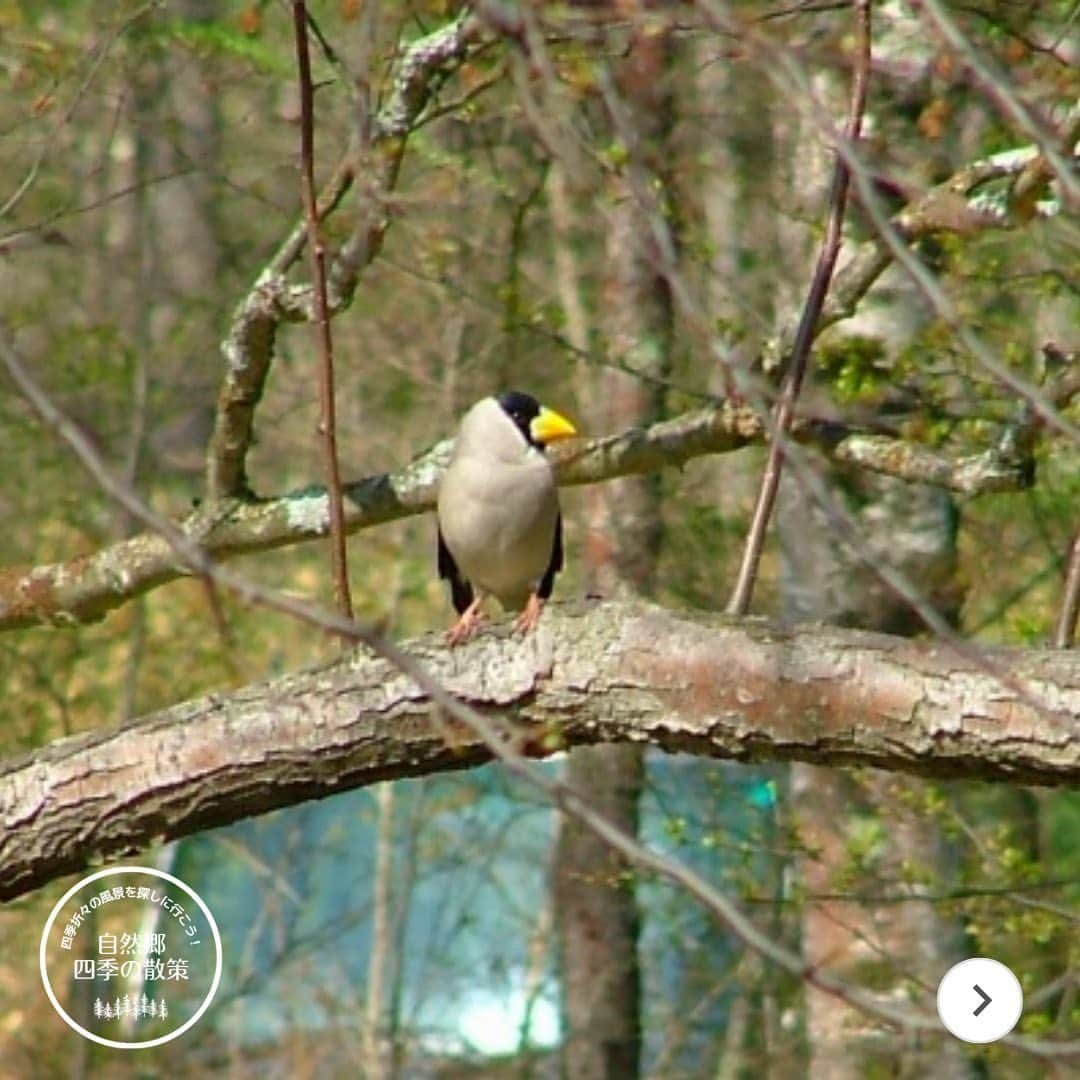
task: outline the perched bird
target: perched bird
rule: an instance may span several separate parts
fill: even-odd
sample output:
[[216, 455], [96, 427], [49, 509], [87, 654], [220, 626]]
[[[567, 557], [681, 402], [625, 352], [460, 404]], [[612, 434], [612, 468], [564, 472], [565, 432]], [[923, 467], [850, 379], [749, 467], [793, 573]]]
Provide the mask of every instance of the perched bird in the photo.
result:
[[450, 583], [452, 601], [460, 617], [446, 636], [452, 646], [466, 640], [485, 617], [480, 609], [485, 597], [493, 594], [505, 608], [519, 611], [514, 630], [523, 634], [533, 628], [563, 564], [562, 525], [555, 480], [544, 450], [549, 443], [578, 434], [572, 424], [561, 415], [540, 405], [531, 395], [514, 391], [480, 400], [463, 416], [452, 457], [438, 489], [438, 575]]

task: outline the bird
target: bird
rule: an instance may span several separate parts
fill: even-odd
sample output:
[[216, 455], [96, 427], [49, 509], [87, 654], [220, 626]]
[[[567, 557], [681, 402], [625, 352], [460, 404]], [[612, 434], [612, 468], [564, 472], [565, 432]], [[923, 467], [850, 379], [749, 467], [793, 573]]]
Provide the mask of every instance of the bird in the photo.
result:
[[494, 596], [505, 609], [519, 611], [513, 631], [524, 635], [534, 628], [564, 562], [561, 513], [552, 467], [544, 452], [548, 444], [578, 435], [573, 423], [526, 392], [510, 391], [480, 399], [463, 415], [450, 461], [440, 483], [437, 504], [439, 578], [449, 581], [452, 603], [459, 617], [445, 637], [451, 647], [468, 639], [485, 618], [481, 607], [486, 597]]

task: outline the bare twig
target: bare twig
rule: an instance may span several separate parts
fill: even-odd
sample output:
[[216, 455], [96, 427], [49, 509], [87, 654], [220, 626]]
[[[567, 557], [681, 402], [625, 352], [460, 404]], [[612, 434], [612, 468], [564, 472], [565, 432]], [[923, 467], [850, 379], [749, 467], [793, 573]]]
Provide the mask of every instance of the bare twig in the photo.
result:
[[[840, 249], [850, 176], [846, 162], [837, 154], [832, 178], [825, 234], [774, 412], [773, 427], [782, 437], [790, 428], [796, 404], [808, 365], [811, 350]], [[748, 610], [769, 524], [774, 508], [783, 466], [783, 440], [774, 436], [771, 442], [759, 492], [747, 536], [737, 581], [727, 608], [730, 614], [742, 615]], [[870, 0], [854, 0], [855, 60], [850, 105], [844, 134], [852, 142], [859, 140], [869, 84], [871, 31]]]
[[138, 8], [113, 28], [92, 59], [84, 76], [66, 107], [57, 115], [48, 138], [43, 142], [29, 169], [11, 195], [0, 206], [0, 218], [7, 216], [15, 207], [34, 183], [53, 143], [71, 120], [77, 108], [82, 101], [102, 65], [109, 55], [116, 43], [128, 30], [156, 7], [157, 3], [152, 1]]
[[331, 561], [337, 609], [348, 619], [353, 615], [348, 573], [342, 485], [337, 450], [333, 343], [327, 299], [325, 249], [320, 233], [314, 181], [314, 137], [313, 94], [307, 34], [307, 14], [305, 0], [293, 0], [293, 10], [301, 109], [301, 186], [315, 303], [315, 328], [319, 351], [320, 428], [327, 485]]
[[42, 215], [34, 220], [0, 235], [0, 255], [4, 255], [17, 248], [35, 243], [57, 246], [70, 246], [70, 242], [62, 230], [51, 227], [57, 222], [71, 219], [125, 199], [144, 190], [193, 174], [197, 168], [192, 165], [184, 165], [140, 181], [124, 185], [78, 205], [69, 205]]
[[382, 173], [375, 147], [377, 120], [373, 105], [373, 89], [378, 6], [377, 0], [365, 0], [361, 10], [356, 36], [356, 61], [352, 77], [353, 89], [354, 136], [356, 165], [355, 222], [350, 235], [341, 245], [331, 272], [331, 285], [336, 298], [350, 291], [357, 275], [374, 257], [378, 250], [387, 217], [383, 204], [393, 185], [393, 175]]
[[1073, 538], [1066, 566], [1066, 574], [1061, 606], [1054, 636], [1055, 647], [1065, 649], [1071, 648], [1074, 641], [1080, 603], [1080, 528]]
[[312, 14], [309, 10], [306, 14], [307, 25], [318, 46], [327, 62], [336, 70], [343, 83], [347, 86], [349, 82], [349, 72], [346, 66]]

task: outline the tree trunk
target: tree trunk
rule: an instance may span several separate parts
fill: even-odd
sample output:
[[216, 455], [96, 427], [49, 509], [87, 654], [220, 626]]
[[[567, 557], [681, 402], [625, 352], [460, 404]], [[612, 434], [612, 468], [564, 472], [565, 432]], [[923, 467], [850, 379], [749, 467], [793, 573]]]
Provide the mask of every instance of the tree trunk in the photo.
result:
[[[641, 1068], [640, 974], [637, 953], [640, 923], [632, 878], [625, 860], [576, 819], [561, 818], [554, 863], [554, 892], [562, 981], [565, 1036], [562, 1055], [562, 1074], [575, 1080], [633, 1080]], [[608, 190], [607, 279], [604, 284], [602, 334], [610, 358], [656, 379], [669, 371], [672, 323], [670, 299], [652, 232], [667, 225], [650, 205], [642, 205], [642, 193], [632, 174], [657, 178], [670, 121], [667, 83], [668, 35], [634, 30], [630, 50], [616, 72], [616, 92], [635, 126], [636, 149], [624, 172], [614, 177]], [[606, 594], [624, 591], [647, 595], [653, 591], [661, 531], [660, 476], [627, 477], [589, 492], [584, 555], [587, 590]], [[635, 834], [645, 771], [643, 750], [635, 745], [575, 750], [568, 758], [565, 778], [614, 821]], [[596, 430], [616, 430], [657, 420], [664, 400], [657, 383], [609, 369], [585, 377], [590, 427]], [[578, 334], [584, 333], [579, 308], [568, 295], [568, 325]], [[613, 134], [630, 143], [613, 109], [610, 118]], [[587, 340], [572, 343], [584, 350]]]
[[[640, 1067], [640, 977], [637, 954], [639, 920], [632, 877], [624, 858], [575, 818], [561, 817], [554, 861], [554, 902], [557, 924], [565, 1028], [561, 1068], [565, 1077], [598, 1080], [637, 1077]], [[635, 746], [605, 746], [575, 750], [567, 759], [566, 781], [586, 794], [596, 809], [621, 827], [635, 834], [638, 826], [638, 803], [644, 774], [642, 750]]]
[[[910, 987], [924, 1008], [933, 1009], [932, 993], [944, 972], [962, 956], [962, 927], [929, 902], [900, 904], [883, 913], [864, 904], [812, 897], [836, 894], [838, 877], [850, 866], [853, 823], [871, 816], [888, 823], [875, 872], [917, 896], [919, 885], [903, 885], [908, 868], [947, 878], [952, 857], [933, 818], [912, 809], [927, 802], [926, 782], [871, 772], [857, 782], [845, 773], [796, 763], [792, 768], [792, 805], [801, 841], [812, 853], [799, 861], [807, 896], [801, 931], [806, 959], [861, 985], [879, 985], [883, 979]], [[782, 579], [785, 613], [791, 619], [817, 618], [909, 635], [920, 627], [916, 615], [855, 560], [807, 496], [791, 480], [786, 484], [780, 519], [783, 558]], [[920, 586], [944, 615], [954, 615], [955, 513], [948, 495], [938, 490], [878, 478], [859, 484], [860, 523], [869, 542]], [[972, 1075], [970, 1064], [956, 1040], [905, 1041], [863, 1018], [833, 996], [807, 990], [807, 1024], [811, 1076], [856, 1080], [883, 1068], [896, 1077], [940, 1076], [946, 1080], [965, 1080]]]

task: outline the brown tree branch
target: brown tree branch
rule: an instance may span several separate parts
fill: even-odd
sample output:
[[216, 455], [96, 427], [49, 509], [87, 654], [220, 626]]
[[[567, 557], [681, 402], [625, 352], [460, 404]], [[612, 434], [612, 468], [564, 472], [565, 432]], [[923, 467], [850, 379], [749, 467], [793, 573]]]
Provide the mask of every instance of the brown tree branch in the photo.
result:
[[1058, 620], [1055, 628], [1054, 643], [1056, 647], [1064, 649], [1071, 648], [1074, 641], [1080, 604], [1080, 529], [1078, 529], [1072, 540], [1066, 562], [1066, 574]]
[[[0, 631], [44, 624], [63, 626], [95, 621], [138, 595], [192, 573], [165, 537], [148, 531], [66, 562], [0, 569]], [[765, 441], [765, 426], [746, 405], [723, 403], [644, 427], [562, 448], [555, 461], [558, 482], [565, 486], [590, 484], [616, 477], [679, 467], [699, 456], [729, 452]], [[1032, 474], [1027, 460], [995, 449], [955, 459], [903, 440], [861, 432], [833, 422], [796, 421], [792, 438], [819, 447], [829, 458], [912, 481], [933, 483], [967, 495], [1029, 487]], [[199, 508], [175, 526], [215, 560], [287, 546], [325, 536], [329, 525], [326, 489], [315, 485], [286, 495], [263, 499], [228, 499]], [[344, 485], [345, 530], [351, 533], [432, 509], [441, 473], [448, 461], [453, 442], [445, 440], [397, 471], [369, 476]], [[11, 341], [0, 333], [0, 353], [5, 358]]]
[[[707, 615], [691, 616], [636, 604], [554, 605], [535, 636], [524, 642], [504, 632], [485, 634], [465, 649], [448, 652], [434, 636], [410, 643], [408, 651], [436, 681], [481, 712], [513, 722], [514, 743], [532, 757], [599, 742], [647, 742], [666, 750], [736, 760], [795, 760], [834, 765], [865, 765], [916, 774], [1053, 785], [1080, 783], [1080, 659], [1073, 652], [988, 649], [987, 664], [1011, 672], [1044, 707], [1037, 711], [990, 674], [945, 654], [939, 645], [826, 627], [786, 628]], [[468, 767], [490, 759], [491, 751], [474, 732], [440, 714], [414, 682], [386, 662], [355, 653], [323, 668], [166, 709], [132, 725], [67, 739], [0, 767], [0, 899], [10, 899], [93, 860], [108, 858], [300, 801], [383, 780]]]
[[314, 178], [314, 118], [313, 91], [307, 33], [307, 12], [304, 0], [294, 0], [293, 8], [301, 114], [301, 189], [315, 307], [315, 324], [319, 358], [320, 435], [322, 439], [328, 508], [331, 564], [337, 610], [348, 619], [352, 617], [352, 603], [348, 571], [342, 488], [337, 447], [333, 343], [327, 297], [326, 253], [320, 232]]
[[[992, 229], [1008, 229], [1032, 219], [1011, 218], [1006, 203], [996, 204], [981, 197], [981, 188], [989, 182], [1010, 177], [1019, 178], [1037, 155], [1036, 147], [1026, 147], [1005, 152], [968, 164], [946, 180], [931, 188], [896, 214], [891, 221], [898, 234], [909, 242], [936, 234], [972, 235]], [[879, 235], [861, 243], [842, 264], [835, 277], [819, 321], [818, 332], [856, 313], [857, 306], [876, 280], [893, 261], [894, 253]], [[794, 338], [794, 331], [788, 331], [774, 347], [774, 361], [783, 359]]]
[[[890, 219], [875, 186], [874, 178], [858, 147], [829, 127], [819, 112], [807, 110], [809, 117], [833, 139], [850, 172], [865, 211], [881, 242], [926, 299], [936, 314], [980, 365], [1002, 386], [1017, 394], [1033, 408], [1049, 426], [1080, 444], [1080, 427], [1048, 403], [1037, 387], [996, 356], [961, 315], [956, 305], [935, 277], [911, 250], [908, 223], [920, 224], [917, 214], [913, 220], [906, 212]], [[953, 215], [958, 219], [953, 231], [963, 231], [985, 218], [1007, 222], [1007, 200], [1000, 210], [993, 206], [972, 205], [972, 199], [951, 198], [947, 186], [941, 193], [943, 205], [935, 209], [947, 219]], [[784, 54], [778, 64], [787, 71], [792, 82], [809, 102], [814, 100], [814, 92], [803, 72]], [[1035, 153], [1034, 148], [1027, 148], [1010, 159], [1008, 155], [996, 155], [999, 163], [1020, 172]]]
[[[140, 594], [191, 573], [167, 540], [156, 533], [144, 533], [66, 562], [0, 569], [0, 631], [42, 624], [71, 625], [94, 621]], [[749, 407], [726, 402], [644, 427], [562, 448], [555, 461], [559, 484], [566, 486], [590, 484], [616, 477], [680, 466], [699, 456], [729, 452], [766, 441], [765, 426]], [[903, 440], [863, 432], [836, 423], [797, 419], [791, 438], [820, 448], [829, 458], [911, 481], [933, 483], [970, 496], [992, 491], [1021, 490], [1032, 483], [1029, 453], [1016, 454], [1007, 446], [968, 456], [951, 457]], [[175, 526], [216, 560], [287, 546], [327, 535], [328, 511], [325, 489], [316, 486], [268, 499], [228, 499], [199, 508]], [[453, 445], [447, 439], [397, 471], [369, 476], [345, 485], [345, 529], [349, 533], [427, 511], [433, 507], [438, 484]], [[0, 332], [0, 359], [10, 360], [11, 338]], [[1070, 382], [1063, 384], [1071, 394], [1077, 390]]]
[[[732, 614], [744, 614], [749, 607], [769, 524], [771, 520], [782, 475], [784, 438], [790, 429], [826, 298], [840, 251], [850, 178], [846, 162], [838, 155], [834, 163], [825, 233], [807, 296], [800, 317], [790, 357], [786, 366], [773, 416], [770, 446], [744, 546], [743, 555], [728, 610]], [[857, 141], [861, 132], [869, 85], [871, 41], [870, 0], [855, 0], [853, 6], [855, 26], [855, 60], [848, 116], [844, 136], [851, 142]]]

